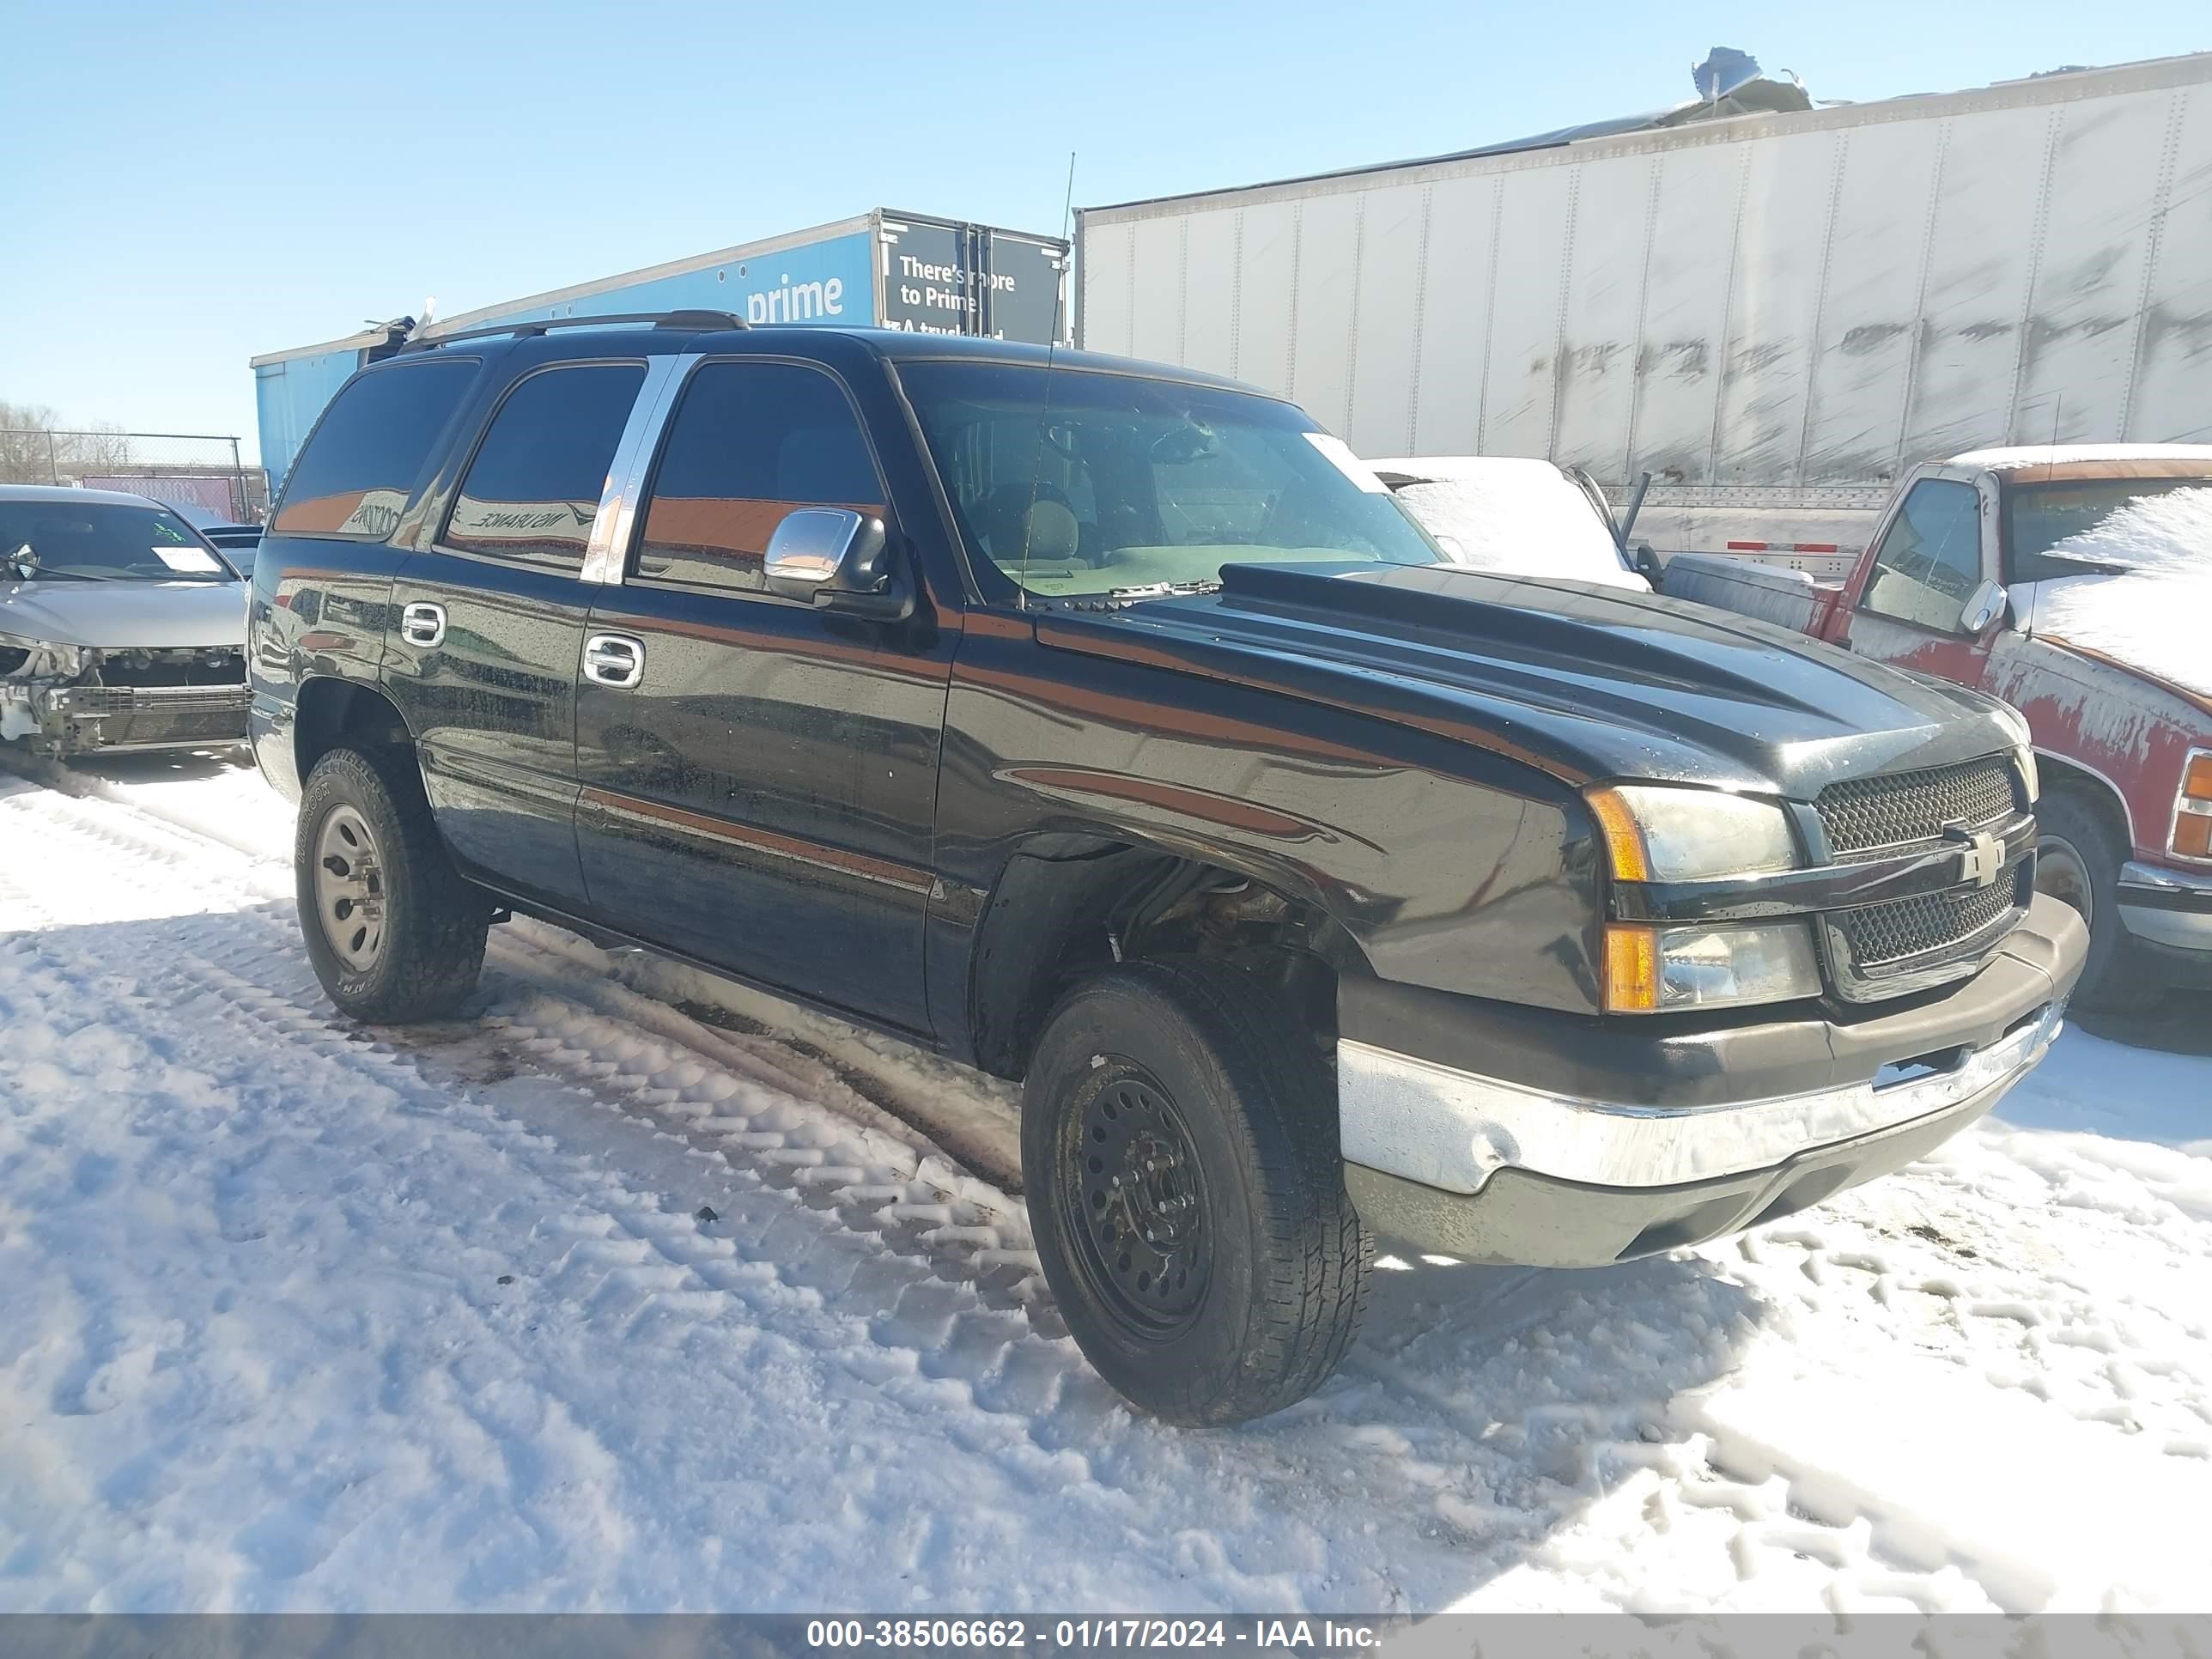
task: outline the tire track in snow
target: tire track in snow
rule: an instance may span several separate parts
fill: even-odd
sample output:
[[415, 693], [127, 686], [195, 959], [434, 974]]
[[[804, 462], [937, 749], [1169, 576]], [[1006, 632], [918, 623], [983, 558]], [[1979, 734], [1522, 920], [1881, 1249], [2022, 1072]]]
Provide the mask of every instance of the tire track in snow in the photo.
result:
[[[1034, 1291], [1019, 1203], [998, 1194], [999, 1214], [975, 1216], [970, 1202], [930, 1177], [977, 1184], [801, 1100], [783, 1099], [739, 1121], [727, 1103], [767, 1085], [687, 1047], [561, 995], [578, 966], [526, 945], [500, 953], [478, 1025], [373, 1034], [337, 1024], [300, 952], [291, 917], [262, 907], [166, 920], [179, 960], [137, 967], [137, 995], [188, 1015], [213, 1008], [288, 1048], [392, 1083], [420, 1105], [467, 1097], [507, 1066], [568, 1083], [612, 1112], [672, 1136], [789, 1195], [790, 1209], [738, 1240], [745, 1260], [734, 1278], [702, 1267], [687, 1217], [661, 1215], [641, 1227], [641, 1204], [609, 1212], [613, 1223], [563, 1247], [551, 1279], [623, 1334], [658, 1320], [708, 1326], [730, 1310], [722, 1298], [757, 1279], [823, 1302], [865, 1301], [861, 1334], [840, 1362], [872, 1385], [920, 1389], [919, 1404], [935, 1413], [957, 1405], [1014, 1429], [1032, 1454], [1076, 1460], [1083, 1480], [1138, 1508], [1162, 1461], [1180, 1462], [1175, 1433], [1145, 1425], [1152, 1452], [1125, 1474], [1101, 1480], [1091, 1469], [1128, 1431], [1131, 1418], [1083, 1363], [1048, 1307], [1024, 1308]], [[1504, 1517], [1480, 1476], [1471, 1483], [1450, 1443], [1476, 1449], [1449, 1401], [1436, 1403], [1382, 1371], [1359, 1383], [1367, 1404], [1404, 1423], [1435, 1456], [1356, 1432], [1350, 1450], [1364, 1490], [1433, 1507], [1460, 1536], [1521, 1537], [1546, 1525], [1541, 1512], [1468, 1531], [1468, 1516]], [[102, 849], [102, 868], [173, 902], [235, 902], [236, 886], [210, 875], [189, 837], [109, 817], [107, 803], [72, 799], [61, 809], [69, 830]], [[49, 935], [20, 935], [16, 942], [82, 976], [101, 964]], [[692, 1022], [623, 987], [602, 981], [586, 987], [615, 1009], [635, 1006], [678, 1028]], [[1247, 1578], [1252, 1596], [1280, 1601], [1285, 1583], [1256, 1559]], [[880, 1162], [887, 1149], [915, 1158], [913, 1175]], [[812, 1233], [795, 1225], [800, 1214], [816, 1217]], [[532, 979], [544, 964], [555, 989]]]
[[[483, 1018], [471, 1029], [368, 1037], [335, 1023], [304, 964], [289, 913], [234, 908], [242, 890], [289, 902], [286, 868], [121, 801], [76, 798], [50, 813], [140, 875], [143, 892], [228, 913], [166, 924], [211, 945], [225, 1004], [261, 1009], [259, 1030], [357, 1066], [364, 1054], [416, 1080], [424, 1103], [496, 1097], [504, 1067], [570, 1084], [622, 1123], [647, 1126], [782, 1201], [744, 1223], [735, 1262], [702, 1252], [697, 1231], [640, 1188], [575, 1237], [544, 1239], [550, 1278], [616, 1340], [682, 1341], [684, 1331], [726, 1330], [745, 1292], [815, 1297], [819, 1310], [882, 1304], [845, 1359], [853, 1374], [936, 1411], [947, 1387], [1000, 1455], [1010, 1428], [1030, 1452], [1080, 1459], [1055, 1474], [1136, 1511], [1156, 1507], [1158, 1480], [1207, 1478], [1190, 1445], [1122, 1417], [1067, 1344], [1030, 1324], [1009, 1250], [1019, 1203], [984, 1182], [933, 1187], [914, 1213], [895, 1213], [934, 1148], [856, 1091], [835, 1099], [833, 1068], [799, 1049], [715, 1029], [620, 982], [593, 948], [538, 927], [495, 930]], [[1668, 1389], [1639, 1376], [1640, 1346], [1595, 1346], [1599, 1375], [1550, 1388], [1551, 1331], [1516, 1320], [1494, 1334], [1539, 1370], [1500, 1379], [1486, 1352], [1459, 1363], [1468, 1319], [1440, 1339], [1401, 1330], [1359, 1347], [1338, 1384], [1275, 1428], [1240, 1437], [1212, 1468], [1246, 1474], [1275, 1466], [1352, 1501], [1355, 1512], [1425, 1516], [1456, 1557], [1528, 1558], [1586, 1575], [1608, 1600], [1636, 1605], [1644, 1589], [1611, 1556], [1593, 1565], [1577, 1553], [1609, 1535], [1626, 1559], [1669, 1531], [1716, 1538], [1744, 1584], [1796, 1586], [1835, 1605], [1974, 1606], [2001, 1598], [1977, 1581], [1975, 1563], [1896, 1544], [1897, 1532], [1832, 1498], [1808, 1510], [1787, 1477], [1738, 1468], [1740, 1447], [1666, 1421]], [[2031, 1266], [1911, 1266], [1855, 1200], [1822, 1215], [1803, 1243], [1780, 1229], [1752, 1243], [1741, 1269], [1759, 1294], [1826, 1310], [1858, 1304], [1882, 1340], [1914, 1342], [1964, 1367], [1989, 1359], [1970, 1333], [1996, 1328], [2171, 1383], [2176, 1407], [2203, 1413], [2196, 1377], [2119, 1332], [2091, 1328], [2096, 1288]], [[1687, 1264], [1658, 1264], [1641, 1297], [1620, 1273], [1576, 1279], [1603, 1318], [1699, 1320], [1712, 1293]], [[1260, 1601], [1283, 1599], [1279, 1565], [1238, 1550], [1231, 1527], [1188, 1545], [1208, 1575], [1231, 1573]], [[1997, 1207], [1942, 1168], [1916, 1175], [1916, 1192]], [[1568, 1328], [1585, 1296], [1553, 1281], [1547, 1317]], [[68, 933], [19, 881], [0, 890], [0, 915], [19, 902]], [[1370, 1557], [1374, 1582], [1395, 1595], [1408, 1574], [1395, 1561]], [[1917, 1333], [1897, 1310], [1922, 1299], [1945, 1310]], [[172, 996], [210, 989], [179, 968], [160, 981]], [[787, 1098], [738, 1114], [727, 1103], [771, 1095]], [[1359, 1559], [1360, 1542], [1338, 1532], [1329, 1547]], [[1418, 1555], [1401, 1533], [1385, 1557]]]
[[[986, 1181], [953, 1166], [927, 1135], [850, 1090], [818, 1062], [766, 1040], [743, 1043], [608, 977], [590, 964], [597, 949], [543, 928], [547, 942], [495, 929], [489, 953], [493, 983], [471, 1000], [471, 1008], [496, 1005], [493, 1020], [523, 1026], [520, 1041], [539, 1054], [567, 1060], [572, 1079], [589, 1088], [605, 1077], [623, 1077], [640, 1030], [692, 1053], [699, 1064], [782, 1095], [790, 1107], [805, 1107], [823, 1120], [815, 1138], [833, 1149], [842, 1143], [819, 1133], [832, 1123], [854, 1138], [866, 1168], [922, 1184], [911, 1201], [944, 1208], [939, 1226], [972, 1230], [978, 1249], [1010, 1252], [1032, 1267], [1024, 1206]], [[239, 888], [209, 877], [206, 854], [238, 861], [252, 878], [241, 884], [266, 899], [289, 903], [290, 882], [270, 879], [271, 864], [161, 820], [143, 826], [127, 804], [113, 813], [103, 797], [75, 796], [58, 802], [73, 830], [111, 850], [110, 869], [121, 859], [155, 862], [173, 875], [161, 890], [187, 902], [217, 907], [234, 905]], [[246, 917], [268, 941], [268, 957], [291, 964], [292, 1000], [305, 1018], [343, 1031], [305, 963], [294, 918], [264, 909], [225, 909], [226, 918]], [[503, 990], [510, 1002], [525, 987], [566, 1000], [567, 1010], [537, 1009], [551, 1024], [539, 1027], [499, 1000]], [[679, 1102], [696, 1114], [711, 1103], [664, 1088], [650, 1092], [653, 1106]], [[761, 1161], [797, 1165], [826, 1162], [820, 1148], [783, 1148], [791, 1155]], [[557, 1041], [563, 1025], [588, 1034], [581, 1051]], [[444, 1033], [432, 1026], [401, 1041], [434, 1042]], [[741, 1121], [732, 1134], [784, 1134], [783, 1131], [751, 1131]]]
[[[887, 1131], [926, 1157], [948, 1158], [930, 1129], [927, 1107], [901, 1102], [888, 1107], [842, 1074], [858, 1068], [803, 1040], [783, 1041], [769, 1031], [740, 1032], [701, 1019], [623, 981], [605, 951], [573, 934], [525, 917], [492, 931], [487, 957], [623, 1018], [710, 1054], [797, 1098], [817, 1102], [862, 1125]], [[235, 892], [204, 878], [208, 860], [237, 862], [248, 872], [248, 890], [268, 900], [290, 904], [295, 887], [289, 865], [243, 842], [214, 835], [194, 817], [149, 811], [142, 798], [56, 766], [21, 772], [27, 780], [54, 784], [58, 799], [75, 808], [74, 828], [123, 854], [151, 854], [175, 868], [202, 899], [229, 902]], [[991, 1165], [969, 1164], [969, 1171], [995, 1194], [998, 1206], [1016, 1208]], [[864, 1073], [869, 1084], [890, 1094], [891, 1086], [872, 1073]]]
[[[690, 1018], [526, 942], [500, 941], [488, 987], [474, 999], [484, 1030], [507, 1036], [515, 1065], [579, 1087], [616, 1110], [647, 1113], [660, 1129], [681, 1128], [698, 1146], [813, 1193], [842, 1212], [848, 1225], [911, 1238], [915, 1246], [946, 1262], [965, 1259], [969, 1277], [1005, 1286], [1007, 1267], [1023, 1269], [1015, 1294], [1025, 1300], [1036, 1292], [1024, 1210], [1018, 1202], [949, 1164], [926, 1139], [896, 1137], [866, 1121], [855, 1123], [810, 1095], [805, 1083], [751, 1050], [729, 1048]], [[318, 1052], [357, 1051], [392, 1060], [416, 1053], [427, 1065], [467, 1041], [467, 1026], [401, 1028], [376, 1035], [338, 1023], [299, 951], [295, 920], [259, 908], [221, 912], [210, 945], [186, 965], [142, 969], [140, 975], [181, 992], [217, 983], [282, 1038], [308, 1037]], [[235, 889], [206, 878], [191, 848], [163, 835], [144, 839], [97, 809], [70, 827], [116, 854], [102, 861], [112, 872], [134, 860], [163, 867], [179, 879], [149, 885], [173, 896], [182, 884], [192, 902], [234, 902]], [[257, 944], [221, 939], [243, 927], [252, 929]], [[444, 1084], [467, 1085], [466, 1073], [448, 1068]], [[897, 1121], [855, 1099], [866, 1115], [896, 1125]]]
[[[1355, 1435], [1369, 1477], [1395, 1470], [1392, 1484], [1425, 1501], [1460, 1538], [1518, 1540], [1545, 1530], [1549, 1504], [1529, 1498], [1585, 1480], [1595, 1461], [1624, 1458], [1668, 1482], [1683, 1477], [1673, 1447], [1651, 1448], [1627, 1437], [1659, 1415], [1659, 1402], [1569, 1407], [1565, 1414], [1532, 1412], [1516, 1449], [1539, 1470], [1537, 1484], [1502, 1506], [1490, 1490], [1468, 1490], [1436, 1443], [1435, 1424], [1452, 1422], [1467, 1402], [1448, 1383], [1357, 1358], [1353, 1370], [1369, 1414], [1426, 1431], [1412, 1438], [1397, 1428]], [[236, 1006], [284, 1042], [304, 1042], [325, 1057], [356, 1056], [432, 1075], [445, 1069], [441, 1091], [466, 1079], [470, 1061], [446, 1069], [452, 1041], [434, 1030], [380, 1038], [336, 1024], [298, 951], [295, 921], [264, 908], [225, 915], [210, 924], [221, 931], [247, 917], [256, 942], [234, 941], [197, 951], [193, 972], [167, 975], [167, 983], [197, 987], [208, 979]], [[517, 1064], [568, 1080], [618, 1112], [646, 1106], [656, 1124], [665, 1125], [663, 1077], [669, 1067], [617, 1021], [592, 1016], [543, 989], [517, 1000], [495, 984], [487, 1024], [516, 1038], [507, 1054]], [[696, 1265], [668, 1252], [661, 1229], [637, 1230], [618, 1221], [621, 1234], [574, 1240], [560, 1256], [556, 1276], [597, 1311], [617, 1310], [623, 1324], [678, 1307], [690, 1320], [711, 1319], [720, 1308], [714, 1285], [696, 1279]], [[991, 1379], [1019, 1370], [1028, 1386], [1008, 1407], [1036, 1444], [1074, 1447], [1092, 1437], [1078, 1426], [1052, 1423], [1071, 1376], [1093, 1385], [1093, 1408], [1108, 1401], [1067, 1343], [1021, 1366], [1005, 1340], [979, 1353], [972, 1340], [959, 1344], [971, 1400], [986, 1411]], [[75, 828], [117, 855], [162, 869], [173, 882], [200, 883], [207, 858], [191, 830], [161, 822], [146, 828], [78, 797], [67, 810]], [[557, 939], [547, 948], [500, 940], [495, 971], [530, 979], [535, 967], [567, 989], [589, 980], [599, 996], [665, 1026], [685, 1017], [592, 974], [583, 945], [570, 949]], [[790, 1146], [780, 1131], [765, 1132], [781, 1145], [746, 1145], [749, 1126], [726, 1132], [709, 1116], [703, 1126], [723, 1158], [739, 1168], [783, 1169], [797, 1185], [824, 1166], [848, 1194], [869, 1180], [865, 1168], [826, 1166], [827, 1148]], [[907, 1331], [913, 1341], [885, 1345], [874, 1322], [868, 1335], [885, 1353], [858, 1372], [876, 1383], [927, 1371], [938, 1346], [952, 1346], [954, 1308], [937, 1306], [934, 1328]], [[837, 1277], [857, 1269], [848, 1253], [833, 1252], [829, 1280], [808, 1284], [805, 1265], [763, 1264], [780, 1277], [792, 1272], [802, 1287], [836, 1292]], [[714, 1087], [678, 1082], [675, 1100], [714, 1111]], [[219, 882], [198, 896], [216, 899], [234, 890]], [[266, 879], [254, 884], [265, 893], [281, 884]]]
[[[587, 1094], [596, 1104], [710, 1155], [770, 1200], [728, 1228], [665, 1210], [659, 1194], [632, 1188], [615, 1205], [587, 1195], [588, 1214], [556, 1224], [545, 1282], [620, 1339], [659, 1319], [718, 1327], [742, 1304], [749, 1318], [775, 1314], [761, 1299], [772, 1291], [851, 1325], [846, 1343], [827, 1357], [872, 1386], [913, 1379], [932, 1413], [953, 1409], [963, 1394], [975, 1413], [1030, 1425], [1058, 1412], [1070, 1377], [1080, 1379], [1079, 1411], [1095, 1413], [1106, 1401], [1048, 1310], [1039, 1331], [1023, 1308], [1034, 1265], [931, 1181], [880, 1165], [837, 1164], [854, 1144], [802, 1101], [756, 1102], [750, 1119], [728, 1111], [744, 1091], [699, 1064], [700, 1083], [658, 1088], [672, 1058], [650, 1040], [626, 1038], [614, 1023], [539, 992], [526, 992], [477, 1027], [404, 1030], [397, 1042], [341, 1025], [311, 1004], [321, 995], [308, 970], [262, 948], [273, 933], [291, 931], [265, 910], [170, 919], [165, 926], [189, 961], [120, 969], [43, 933], [17, 933], [0, 944], [15, 959], [44, 963], [67, 982], [108, 974], [129, 978], [131, 1003], [213, 1029], [232, 1028], [246, 1051], [267, 1043], [391, 1091], [411, 1110], [443, 1114], [459, 1103], [471, 1108], [465, 1127], [508, 1156], [532, 1162], [543, 1132], [473, 1098], [505, 1060]], [[622, 1183], [623, 1171], [584, 1154], [556, 1154], [597, 1181]], [[1051, 1441], [1080, 1435], [1030, 1435], [1035, 1455], [1073, 1458], [1087, 1481], [1087, 1460]], [[702, 1122], [659, 1109], [680, 1103], [720, 1113]], [[871, 1302], [866, 1314], [836, 1311], [857, 1290]], [[241, 917], [258, 922], [246, 940], [235, 937]]]
[[[796, 1091], [826, 1100], [864, 1122], [878, 1113], [947, 1153], [1007, 1194], [1019, 1195], [1020, 1176], [1014, 1121], [1019, 1105], [1011, 1085], [933, 1055], [885, 1056], [873, 1035], [835, 1019], [641, 951], [612, 955], [553, 925], [520, 917], [491, 939], [495, 951], [505, 941], [526, 940], [550, 957], [568, 961], [594, 981], [624, 985], [660, 1008], [678, 1011], [696, 1031], [713, 1030], [732, 1049], [752, 1053], [787, 1077]], [[263, 839], [207, 811], [172, 807], [159, 789], [135, 788], [100, 774], [22, 757], [0, 757], [0, 769], [76, 799], [107, 802], [198, 842], [208, 842], [271, 871], [270, 896], [283, 897], [292, 891], [289, 844], [277, 857]], [[956, 1093], [996, 1096], [986, 1105], [966, 1103], [957, 1115], [943, 1109], [946, 1078]], [[817, 1031], [817, 1039], [774, 1027], [778, 1016]], [[251, 766], [236, 769], [237, 780], [258, 785]], [[211, 781], [194, 778], [184, 787], [198, 790]]]
[[[732, 1206], [742, 1233], [733, 1237], [668, 1209], [663, 1194], [635, 1188], [592, 1155], [552, 1148], [542, 1130], [474, 1098], [444, 1065], [439, 1044], [412, 1051], [357, 1038], [261, 981], [234, 973], [222, 957], [259, 952], [234, 940], [183, 965], [113, 969], [94, 952], [59, 943], [51, 934], [16, 933], [0, 942], [13, 963], [44, 966], [56, 983], [80, 985], [106, 974], [115, 993], [103, 1001], [103, 1040], [166, 1051], [181, 1024], [193, 1043], [251, 1055], [281, 1049], [283, 1071], [305, 1071], [319, 1094], [349, 1101], [386, 1096], [402, 1111], [455, 1121], [507, 1162], [573, 1188], [581, 1210], [543, 1216], [529, 1231], [548, 1254], [541, 1282], [617, 1342], [638, 1340], [658, 1320], [720, 1333], [804, 1314], [842, 1328], [843, 1339], [817, 1354], [878, 1387], [907, 1375], [940, 1383], [950, 1376], [923, 1347], [902, 1346], [901, 1339], [969, 1315], [975, 1285], [942, 1285], [934, 1275], [941, 1262], [887, 1249], [849, 1226], [849, 1217], [812, 1208], [808, 1194], [759, 1179], [754, 1203]], [[884, 1297], [880, 1317], [865, 1322], [835, 1315], [824, 1251], [836, 1261], [890, 1256], [891, 1272], [877, 1271], [873, 1283]], [[998, 1449], [1027, 1480], [1066, 1461], [1062, 1454], [1036, 1446]], [[188, 950], [233, 917], [169, 919], [163, 931]], [[1028, 1334], [1021, 1314], [996, 1310], [995, 1323], [1006, 1341], [1051, 1346]], [[958, 1409], [939, 1386], [921, 1403], [936, 1414]], [[784, 1246], [773, 1259], [746, 1252], [770, 1236]], [[1060, 1482], [1089, 1479], [1080, 1457], [1060, 1471]], [[295, 1576], [313, 1563], [301, 1561], [283, 1576]]]

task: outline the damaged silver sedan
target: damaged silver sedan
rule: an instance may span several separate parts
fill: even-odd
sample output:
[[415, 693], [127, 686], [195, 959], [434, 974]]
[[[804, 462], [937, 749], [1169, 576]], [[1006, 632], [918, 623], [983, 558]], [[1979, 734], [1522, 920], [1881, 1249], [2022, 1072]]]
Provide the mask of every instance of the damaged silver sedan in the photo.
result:
[[137, 495], [66, 488], [0, 486], [0, 743], [46, 757], [228, 746], [245, 741], [248, 700], [243, 653], [246, 588], [237, 568], [169, 508]]

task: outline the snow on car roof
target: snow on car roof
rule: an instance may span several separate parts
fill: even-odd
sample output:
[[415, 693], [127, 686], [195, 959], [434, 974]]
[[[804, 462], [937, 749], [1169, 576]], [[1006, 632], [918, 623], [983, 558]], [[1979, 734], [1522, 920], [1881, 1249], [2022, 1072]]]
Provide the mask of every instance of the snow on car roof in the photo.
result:
[[2203, 462], [2212, 466], [2212, 446], [2173, 444], [2075, 444], [1990, 447], [1955, 455], [1946, 464], [1994, 471], [2009, 471], [2029, 467], [2090, 462]]
[[1370, 468], [1388, 482], [1443, 482], [1471, 477], [1501, 477], [1518, 469], [1533, 476], [1540, 471], [1558, 474], [1560, 471], [1553, 461], [1538, 458], [1481, 456], [1434, 456], [1431, 457], [1386, 458], [1369, 461]]
[[1458, 456], [1389, 458], [1368, 461], [1369, 467], [1399, 495], [1429, 533], [1449, 538], [1454, 562], [1498, 572], [1581, 581], [1649, 592], [1650, 584], [1624, 564], [1603, 512], [1577, 482], [1549, 460], [1528, 458]]

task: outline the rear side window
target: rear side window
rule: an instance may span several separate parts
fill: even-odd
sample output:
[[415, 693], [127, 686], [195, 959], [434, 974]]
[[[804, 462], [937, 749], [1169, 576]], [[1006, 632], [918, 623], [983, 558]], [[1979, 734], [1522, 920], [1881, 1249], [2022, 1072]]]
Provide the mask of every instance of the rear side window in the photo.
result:
[[884, 489], [858, 419], [841, 386], [825, 374], [803, 366], [770, 362], [707, 364], [694, 374], [672, 417], [650, 495], [633, 570], [638, 577], [738, 592], [762, 591], [763, 555], [769, 539], [787, 513], [804, 506], [844, 506], [873, 516], [885, 512]]
[[519, 382], [503, 399], [468, 468], [442, 538], [444, 545], [467, 551], [570, 569], [580, 567], [612, 459], [646, 371], [642, 364], [611, 363], [569, 366], [540, 371]]
[[479, 366], [477, 360], [436, 358], [364, 373], [342, 388], [315, 429], [291, 472], [272, 529], [283, 534], [380, 539], [392, 532], [434, 441], [466, 394]]

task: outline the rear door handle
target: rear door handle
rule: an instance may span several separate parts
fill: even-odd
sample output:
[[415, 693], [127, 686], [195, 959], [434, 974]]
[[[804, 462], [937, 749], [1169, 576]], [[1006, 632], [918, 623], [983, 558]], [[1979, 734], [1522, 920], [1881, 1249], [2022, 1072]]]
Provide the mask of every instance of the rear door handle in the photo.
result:
[[402, 611], [400, 628], [401, 637], [410, 644], [434, 648], [443, 641], [447, 626], [446, 611], [441, 605], [427, 602], [411, 602]]
[[585, 678], [599, 684], [619, 689], [635, 688], [641, 681], [644, 665], [644, 647], [641, 641], [618, 635], [598, 634], [587, 637], [582, 658]]

